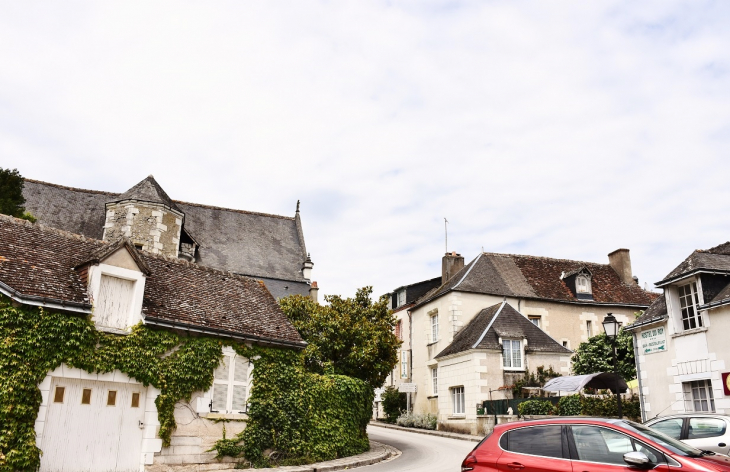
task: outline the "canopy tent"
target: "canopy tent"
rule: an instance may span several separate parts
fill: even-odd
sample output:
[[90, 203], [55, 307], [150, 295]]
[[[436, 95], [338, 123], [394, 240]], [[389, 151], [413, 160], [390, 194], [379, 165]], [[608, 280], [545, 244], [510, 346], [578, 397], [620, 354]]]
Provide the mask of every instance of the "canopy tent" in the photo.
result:
[[628, 387], [626, 381], [615, 373], [604, 372], [602, 373], [595, 373], [586, 375], [557, 377], [550, 380], [542, 387], [542, 390], [552, 392], [564, 391], [567, 392], [578, 392], [584, 388], [609, 389], [615, 394], [618, 387], [622, 394]]

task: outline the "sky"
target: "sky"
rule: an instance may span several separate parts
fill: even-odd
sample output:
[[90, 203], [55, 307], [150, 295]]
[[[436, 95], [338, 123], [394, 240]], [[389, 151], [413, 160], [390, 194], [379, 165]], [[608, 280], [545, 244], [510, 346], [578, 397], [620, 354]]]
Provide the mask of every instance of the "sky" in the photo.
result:
[[[730, 239], [730, 158], [730, 2], [510, 1], [223, 1], [23, 2], [0, 0], [0, 167], [17, 168], [24, 177], [80, 188], [122, 192], [152, 173], [172, 199], [293, 217], [297, 200], [320, 294], [354, 295], [356, 288], [373, 285], [376, 296], [409, 283], [439, 276], [444, 250], [459, 252], [470, 262], [481, 250], [607, 263], [607, 254], [618, 248], [630, 248], [634, 274], [650, 289], [696, 248], [709, 248]], [[448, 242], [445, 246], [444, 218], [448, 219]]]

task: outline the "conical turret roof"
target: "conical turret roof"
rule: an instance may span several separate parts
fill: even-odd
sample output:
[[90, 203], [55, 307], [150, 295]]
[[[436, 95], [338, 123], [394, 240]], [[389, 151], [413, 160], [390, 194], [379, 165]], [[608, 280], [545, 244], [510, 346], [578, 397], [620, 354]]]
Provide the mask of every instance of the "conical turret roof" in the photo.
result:
[[146, 202], [162, 204], [178, 212], [183, 213], [175, 204], [157, 182], [151, 174], [149, 176], [125, 192], [108, 202], [117, 202], [127, 200], [137, 200]]

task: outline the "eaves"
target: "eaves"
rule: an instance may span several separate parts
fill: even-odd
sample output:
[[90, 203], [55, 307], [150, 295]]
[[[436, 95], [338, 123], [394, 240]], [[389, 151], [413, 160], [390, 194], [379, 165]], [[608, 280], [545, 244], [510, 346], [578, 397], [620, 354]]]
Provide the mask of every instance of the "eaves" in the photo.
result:
[[59, 299], [30, 295], [25, 295], [21, 293], [4, 283], [0, 281], [0, 292], [17, 302], [25, 305], [36, 306], [60, 310], [61, 311], [89, 314], [92, 312], [92, 305], [88, 303], [72, 302]]

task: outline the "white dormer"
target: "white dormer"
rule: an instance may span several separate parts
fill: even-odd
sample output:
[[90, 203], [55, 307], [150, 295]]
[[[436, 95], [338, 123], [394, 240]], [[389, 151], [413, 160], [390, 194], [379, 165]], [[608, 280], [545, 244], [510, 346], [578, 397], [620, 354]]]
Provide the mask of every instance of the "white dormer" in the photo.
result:
[[149, 272], [135, 253], [136, 259], [131, 253], [136, 250], [125, 242], [121, 242], [116, 249], [94, 261], [88, 267], [88, 286], [93, 306], [92, 319], [97, 328], [102, 331], [121, 333], [128, 332], [130, 328], [142, 320], [142, 307], [146, 275]]

